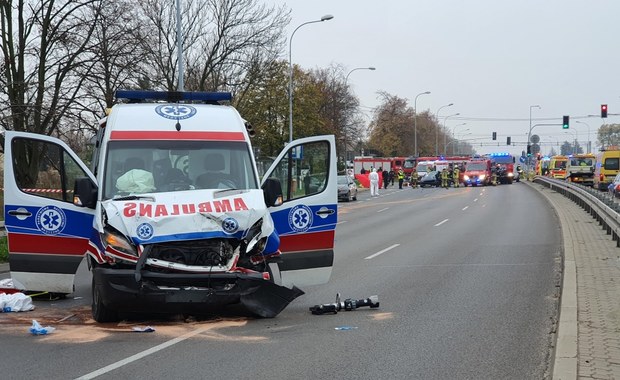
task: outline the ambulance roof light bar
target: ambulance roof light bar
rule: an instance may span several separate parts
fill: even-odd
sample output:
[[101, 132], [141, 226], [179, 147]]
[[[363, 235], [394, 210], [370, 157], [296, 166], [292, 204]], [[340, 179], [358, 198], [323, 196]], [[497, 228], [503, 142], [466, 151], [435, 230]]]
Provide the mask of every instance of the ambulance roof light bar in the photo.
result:
[[216, 104], [220, 101], [232, 101], [232, 94], [229, 92], [191, 92], [169, 91], [155, 91], [133, 90], [117, 90], [115, 95], [117, 99], [125, 99], [129, 101], [129, 103], [138, 103], [155, 100], [172, 102], [191, 101], [197, 101], [212, 104]]

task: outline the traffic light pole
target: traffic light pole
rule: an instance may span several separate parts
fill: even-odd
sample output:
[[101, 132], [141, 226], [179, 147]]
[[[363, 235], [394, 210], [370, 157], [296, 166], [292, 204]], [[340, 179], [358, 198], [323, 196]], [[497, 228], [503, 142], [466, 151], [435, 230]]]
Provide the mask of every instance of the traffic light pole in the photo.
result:
[[[531, 126], [530, 126], [528, 134], [527, 144], [526, 149], [526, 154], [531, 152], [531, 149], [527, 149], [528, 148], [530, 147], [531, 139], [531, 134], [533, 129], [538, 126], [552, 126], [563, 125], [561, 124], [546, 123], [542, 124], [535, 124]], [[529, 154], [527, 155], [526, 166], [526, 170], [529, 176], [530, 164], [530, 156]]]

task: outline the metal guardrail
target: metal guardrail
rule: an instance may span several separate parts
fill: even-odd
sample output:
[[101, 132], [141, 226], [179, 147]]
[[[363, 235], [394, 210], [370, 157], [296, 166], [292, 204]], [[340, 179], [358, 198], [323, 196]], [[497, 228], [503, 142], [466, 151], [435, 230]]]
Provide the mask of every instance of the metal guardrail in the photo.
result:
[[562, 194], [572, 200], [593, 216], [612, 238], [616, 242], [616, 246], [620, 248], [620, 205], [614, 202], [613, 198], [610, 198], [607, 193], [588, 187], [582, 185], [578, 185], [555, 179], [543, 177], [536, 177], [533, 181]]

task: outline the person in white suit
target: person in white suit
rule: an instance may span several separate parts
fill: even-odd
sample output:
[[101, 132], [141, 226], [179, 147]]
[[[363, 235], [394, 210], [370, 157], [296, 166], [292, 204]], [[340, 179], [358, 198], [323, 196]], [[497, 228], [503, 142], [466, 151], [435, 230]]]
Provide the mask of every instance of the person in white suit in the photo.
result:
[[375, 168], [373, 168], [371, 173], [369, 175], [371, 196], [378, 196], [379, 194], [378, 188], [379, 182], [379, 176]]

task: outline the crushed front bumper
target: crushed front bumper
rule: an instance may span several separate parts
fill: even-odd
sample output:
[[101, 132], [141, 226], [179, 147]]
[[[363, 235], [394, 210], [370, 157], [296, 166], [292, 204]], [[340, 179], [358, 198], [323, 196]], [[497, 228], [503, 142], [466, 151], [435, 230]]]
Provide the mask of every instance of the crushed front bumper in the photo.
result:
[[305, 293], [299, 289], [283, 287], [263, 278], [261, 273], [212, 273], [198, 274], [176, 273], [164, 273], [142, 270], [139, 277], [135, 270], [100, 267], [93, 268], [94, 282], [99, 289], [105, 307], [121, 312], [171, 313], [195, 314], [216, 312], [221, 308], [228, 305], [240, 304], [250, 312], [261, 317], [269, 318], [276, 317], [292, 300]]

